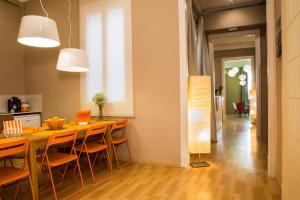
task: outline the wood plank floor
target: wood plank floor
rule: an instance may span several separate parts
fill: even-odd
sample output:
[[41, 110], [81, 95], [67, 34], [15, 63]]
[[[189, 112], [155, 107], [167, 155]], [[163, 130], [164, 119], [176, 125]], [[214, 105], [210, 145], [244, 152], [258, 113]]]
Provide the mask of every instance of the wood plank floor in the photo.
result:
[[[207, 168], [201, 168], [195, 169], [191, 168], [185, 169], [177, 167], [172, 167], [149, 164], [134, 163], [120, 170], [114, 170], [113, 174], [105, 180], [97, 184], [87, 184], [84, 191], [75, 197], [75, 199], [94, 200], [197, 200], [277, 200], [281, 199], [280, 188], [275, 180], [267, 178], [266, 171], [266, 155], [256, 139], [256, 134], [248, 120], [242, 119], [230, 118], [226, 123], [223, 129], [223, 133], [218, 135], [219, 142], [213, 145], [211, 154], [202, 158], [209, 162], [211, 166]], [[77, 180], [71, 180], [61, 188], [65, 188], [59, 192], [61, 198], [70, 191], [79, 185]], [[52, 193], [41, 196], [41, 199], [53, 199]], [[89, 177], [88, 172], [84, 177]]]

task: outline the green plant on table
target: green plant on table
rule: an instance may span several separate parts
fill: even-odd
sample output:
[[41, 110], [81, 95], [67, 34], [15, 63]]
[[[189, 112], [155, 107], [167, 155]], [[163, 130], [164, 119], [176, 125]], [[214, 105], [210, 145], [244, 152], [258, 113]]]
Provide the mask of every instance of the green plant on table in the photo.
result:
[[100, 119], [104, 118], [103, 117], [103, 107], [105, 103], [105, 97], [104, 93], [96, 93], [93, 98], [94, 99], [92, 99], [97, 106], [98, 106], [99, 110]]

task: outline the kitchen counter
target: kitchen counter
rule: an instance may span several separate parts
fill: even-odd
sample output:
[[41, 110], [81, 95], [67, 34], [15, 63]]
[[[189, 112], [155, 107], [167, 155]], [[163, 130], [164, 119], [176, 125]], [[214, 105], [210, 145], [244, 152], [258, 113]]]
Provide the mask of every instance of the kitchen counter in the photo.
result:
[[43, 112], [37, 112], [31, 111], [29, 112], [22, 112], [12, 113], [4, 112], [0, 112], [0, 115], [6, 115], [10, 114], [14, 116], [19, 115], [25, 115], [36, 114], [40, 114]]
[[31, 111], [29, 112], [22, 112], [12, 113], [8, 113], [6, 114], [10, 114], [14, 116], [21, 115], [25, 115], [36, 114], [40, 114], [43, 112], [37, 112]]

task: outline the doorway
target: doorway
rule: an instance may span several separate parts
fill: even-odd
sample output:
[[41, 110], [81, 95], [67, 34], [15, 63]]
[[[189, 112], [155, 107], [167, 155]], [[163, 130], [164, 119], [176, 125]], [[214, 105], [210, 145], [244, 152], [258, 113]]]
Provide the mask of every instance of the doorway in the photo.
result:
[[244, 57], [238, 57], [222, 58], [222, 76], [224, 88], [224, 115], [232, 115], [237, 114], [240, 116], [250, 117], [251, 112], [251, 118], [253, 118], [252, 122], [256, 123], [256, 93], [254, 89], [255, 82], [254, 75], [254, 56], [248, 56]]

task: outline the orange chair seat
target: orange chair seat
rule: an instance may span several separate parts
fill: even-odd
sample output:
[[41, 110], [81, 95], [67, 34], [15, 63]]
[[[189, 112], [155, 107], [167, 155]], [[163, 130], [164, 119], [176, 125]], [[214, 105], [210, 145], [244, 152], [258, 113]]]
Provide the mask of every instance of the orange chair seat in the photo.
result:
[[128, 138], [127, 140], [127, 137], [113, 137], [112, 139], [112, 143], [115, 144], [120, 144], [126, 142], [127, 142]]
[[89, 153], [93, 153], [104, 150], [107, 148], [107, 145], [97, 143], [93, 142], [95, 143], [86, 143], [87, 147], [87, 149], [83, 148], [82, 149], [82, 145], [79, 145], [75, 146], [76, 151], [86, 152]]
[[21, 169], [10, 167], [1, 167], [0, 170], [0, 185], [7, 184], [26, 177], [29, 175], [28, 170], [29, 169]]
[[[77, 155], [73, 155], [65, 153], [49, 153], [48, 155], [49, 161], [49, 165], [52, 167], [54, 167], [62, 165], [77, 159], [78, 157]], [[47, 165], [47, 161], [45, 160], [44, 159], [43, 165]]]

